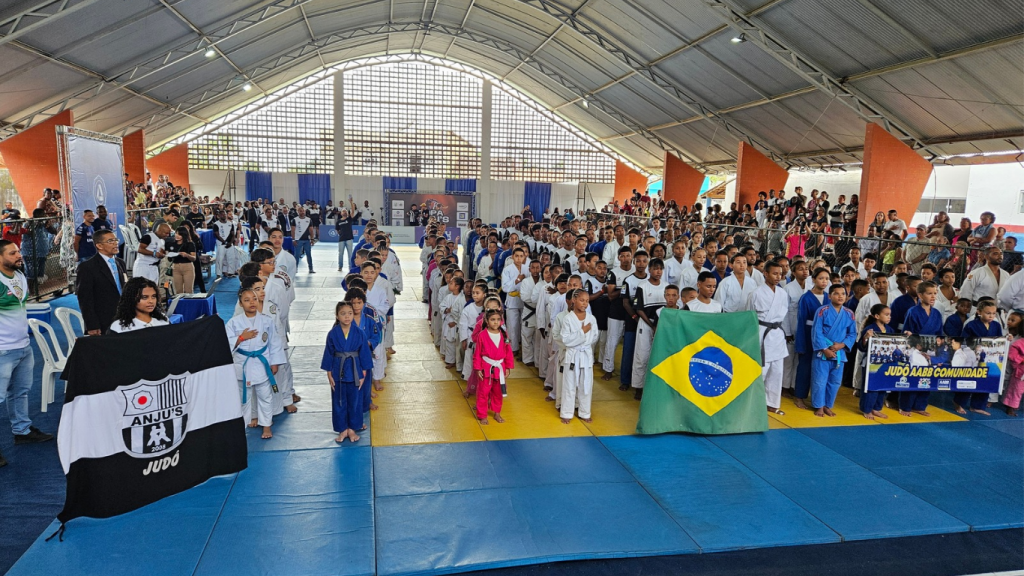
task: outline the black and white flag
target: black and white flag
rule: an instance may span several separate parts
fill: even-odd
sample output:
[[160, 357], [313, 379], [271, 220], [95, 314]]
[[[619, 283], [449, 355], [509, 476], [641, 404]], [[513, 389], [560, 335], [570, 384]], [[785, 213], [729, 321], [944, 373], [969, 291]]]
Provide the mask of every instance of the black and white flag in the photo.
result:
[[103, 518], [122, 514], [197, 485], [214, 476], [237, 472], [247, 467], [247, 449], [239, 390], [223, 321], [216, 316], [191, 322], [78, 340], [61, 377], [68, 382], [58, 433], [59, 456], [67, 479], [66, 503], [58, 518], [62, 523], [80, 516]]

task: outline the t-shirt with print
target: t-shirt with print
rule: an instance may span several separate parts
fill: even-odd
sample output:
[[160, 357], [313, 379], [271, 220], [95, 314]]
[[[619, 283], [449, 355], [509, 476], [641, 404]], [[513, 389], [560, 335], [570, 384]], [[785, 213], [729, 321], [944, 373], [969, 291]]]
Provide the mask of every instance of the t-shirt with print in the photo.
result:
[[13, 276], [9, 277], [0, 271], [0, 350], [12, 350], [19, 349], [29, 346], [26, 300], [28, 295], [28, 283], [26, 277], [20, 271], [16, 271]]

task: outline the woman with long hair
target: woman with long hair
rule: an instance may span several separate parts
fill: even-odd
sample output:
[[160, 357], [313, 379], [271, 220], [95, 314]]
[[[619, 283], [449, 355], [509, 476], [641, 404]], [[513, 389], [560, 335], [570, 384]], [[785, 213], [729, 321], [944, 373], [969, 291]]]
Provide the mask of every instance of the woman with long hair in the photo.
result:
[[114, 320], [110, 327], [111, 332], [119, 333], [168, 324], [168, 320], [162, 310], [158, 300], [158, 292], [156, 284], [147, 278], [135, 277], [129, 280], [124, 285], [116, 311]]
[[203, 277], [201, 257], [204, 253], [202, 240], [190, 222], [184, 220], [183, 224], [189, 231], [191, 240], [195, 246], [195, 252], [196, 258], [192, 261], [195, 271], [194, 276], [193, 291], [206, 292], [205, 282]]
[[959, 243], [969, 244], [969, 240], [973, 232], [973, 224], [970, 218], [963, 217], [965, 218], [961, 218], [960, 224], [958, 229], [954, 231], [950, 244], [954, 246]]

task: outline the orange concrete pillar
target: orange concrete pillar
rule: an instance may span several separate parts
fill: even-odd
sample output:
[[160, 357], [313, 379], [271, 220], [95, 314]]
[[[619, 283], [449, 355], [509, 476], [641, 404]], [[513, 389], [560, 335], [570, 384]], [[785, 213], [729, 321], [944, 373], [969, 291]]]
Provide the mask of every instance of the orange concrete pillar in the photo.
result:
[[131, 181], [137, 184], [144, 182], [146, 169], [144, 131], [138, 130], [125, 136], [122, 140], [122, 147], [124, 166], [124, 170], [127, 175], [127, 180]]
[[615, 176], [614, 199], [618, 201], [620, 205], [631, 198], [634, 189], [642, 193], [647, 187], [647, 177], [620, 161], [616, 161], [615, 168]]
[[[10, 173], [15, 187], [29, 215], [43, 195], [44, 188], [60, 189], [60, 181], [56, 127], [61, 125], [73, 126], [73, 115], [71, 110], [66, 110], [18, 134], [0, 142], [0, 154]], [[66, 199], [69, 191], [63, 191]]]
[[696, 201], [705, 178], [704, 174], [690, 166], [671, 153], [666, 152], [664, 165], [663, 186], [662, 196], [667, 201], [675, 200], [678, 206], [691, 207]]
[[753, 204], [757, 202], [759, 192], [763, 191], [767, 193], [772, 189], [777, 191], [784, 188], [789, 176], [788, 171], [776, 164], [769, 158], [745, 142], [740, 142], [738, 155], [736, 185], [736, 203], [740, 209], [745, 204]]
[[859, 196], [858, 233], [865, 234], [876, 213], [897, 209], [898, 216], [910, 225], [933, 169], [932, 164], [877, 124], [868, 123], [866, 129], [861, 183]]
[[189, 185], [188, 158], [188, 150], [187, 143], [183, 143], [148, 159], [146, 163], [146, 168], [151, 174], [154, 181], [158, 179], [160, 175], [166, 175], [174, 186], [179, 186], [187, 189]]

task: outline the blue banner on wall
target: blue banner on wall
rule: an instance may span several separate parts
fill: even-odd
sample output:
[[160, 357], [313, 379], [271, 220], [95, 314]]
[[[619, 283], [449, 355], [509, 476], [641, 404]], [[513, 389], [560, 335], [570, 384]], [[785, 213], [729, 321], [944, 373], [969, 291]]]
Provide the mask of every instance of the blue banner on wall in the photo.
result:
[[83, 210], [95, 210], [98, 205], [104, 205], [108, 212], [108, 218], [120, 240], [121, 234], [118, 226], [126, 223], [126, 211], [123, 176], [124, 175], [122, 149], [120, 143], [104, 141], [73, 134], [68, 134], [68, 167], [70, 178], [72, 205], [76, 227], [83, 222]]
[[943, 391], [989, 393], [1000, 393], [1002, 389], [1002, 377], [1008, 350], [1008, 344], [1005, 338], [966, 339], [962, 342], [955, 342], [951, 339], [932, 336], [888, 336], [874, 337], [869, 340], [865, 386], [866, 391]]

